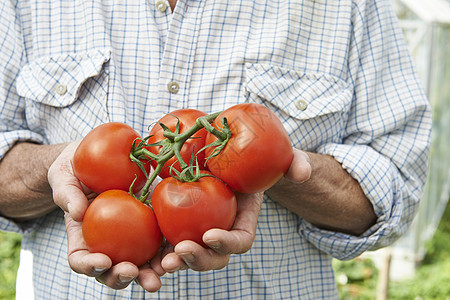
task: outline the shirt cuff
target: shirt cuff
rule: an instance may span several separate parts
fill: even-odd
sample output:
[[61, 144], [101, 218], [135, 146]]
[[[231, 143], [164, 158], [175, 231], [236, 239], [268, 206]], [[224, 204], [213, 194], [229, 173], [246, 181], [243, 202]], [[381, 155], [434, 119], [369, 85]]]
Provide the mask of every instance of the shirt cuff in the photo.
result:
[[360, 183], [362, 189], [373, 206], [378, 221], [362, 235], [357, 236], [320, 229], [302, 219], [299, 230], [307, 239], [319, 249], [336, 258], [343, 260], [351, 259], [360, 255], [365, 251], [379, 248], [391, 244], [401, 236], [408, 228], [418, 208], [419, 201], [409, 201], [407, 206], [404, 198], [411, 198], [400, 190], [402, 179], [398, 170], [389, 159], [369, 146], [361, 145], [329, 144], [320, 147], [317, 151], [318, 153], [331, 155], [339, 162], [348, 173]]
[[26, 130], [17, 130], [13, 131], [3, 132], [0, 135], [0, 160], [8, 152], [10, 148], [14, 146], [18, 142], [32, 142], [42, 144], [44, 143], [44, 139], [42, 135], [39, 134], [32, 131]]

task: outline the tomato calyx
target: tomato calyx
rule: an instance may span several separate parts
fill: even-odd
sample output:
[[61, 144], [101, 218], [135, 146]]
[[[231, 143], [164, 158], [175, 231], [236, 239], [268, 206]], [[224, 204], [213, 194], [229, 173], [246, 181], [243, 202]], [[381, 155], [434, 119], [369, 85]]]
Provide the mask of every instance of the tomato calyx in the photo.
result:
[[147, 172], [144, 167], [144, 165], [141, 160], [148, 160], [149, 158], [148, 159], [149, 154], [145, 155], [138, 155], [138, 157], [137, 157], [133, 154], [138, 153], [142, 150], [145, 144], [149, 137], [146, 137], [143, 141], [141, 138], [137, 138], [133, 141], [129, 157], [131, 161], [138, 165], [138, 166], [145, 175], [147, 179], [147, 181], [149, 177]]
[[[190, 128], [183, 133], [180, 133], [180, 125], [179, 120], [174, 131], [171, 131], [164, 123], [157, 122], [163, 129], [165, 139], [156, 143], [148, 144], [148, 140], [151, 136], [144, 138], [137, 144], [138, 140], [134, 141], [130, 154], [130, 159], [138, 164], [142, 169], [143, 167], [138, 161], [144, 158], [157, 161], [157, 165], [151, 175], [147, 177], [147, 180], [141, 192], [141, 196], [137, 199], [142, 202], [146, 202], [150, 192], [150, 187], [154, 181], [161, 172], [166, 162], [174, 156], [176, 157], [180, 165], [182, 172], [176, 170], [171, 168], [175, 173], [174, 177], [178, 177], [180, 181], [195, 181], [206, 175], [198, 174], [192, 170], [199, 168], [192, 165], [194, 154], [193, 152], [190, 164], [186, 163], [181, 156], [180, 151], [186, 141], [191, 138], [195, 133], [204, 128], [209, 132], [217, 137], [223, 144], [222, 149], [231, 136], [231, 132], [226, 124], [226, 119], [222, 121], [224, 129], [218, 129], [211, 125], [221, 112], [217, 112], [212, 114], [200, 117], [196, 120], [195, 125]], [[146, 147], [161, 146], [159, 154], [152, 153]], [[199, 152], [205, 149], [204, 146]]]
[[192, 160], [190, 164], [190, 165], [183, 169], [181, 172], [175, 169], [176, 168], [171, 168], [171, 175], [176, 179], [181, 182], [195, 182], [204, 177], [216, 177], [213, 175], [208, 173], [202, 172], [197, 162], [196, 165], [192, 165]]
[[222, 128], [220, 129], [214, 127], [210, 124], [207, 125], [208, 127], [205, 126], [205, 129], [216, 136], [217, 140], [209, 144], [204, 146], [199, 152], [203, 151], [208, 148], [210, 147], [214, 147], [214, 149], [206, 159], [205, 164], [209, 161], [208, 160], [220, 154], [220, 153], [225, 147], [230, 139], [232, 135], [232, 133], [229, 127], [227, 119], [224, 116], [221, 120]]

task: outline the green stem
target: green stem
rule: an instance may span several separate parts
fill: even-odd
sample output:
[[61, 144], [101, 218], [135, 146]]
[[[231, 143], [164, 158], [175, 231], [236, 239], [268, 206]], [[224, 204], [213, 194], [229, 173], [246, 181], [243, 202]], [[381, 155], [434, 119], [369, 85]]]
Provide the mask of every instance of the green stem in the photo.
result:
[[176, 138], [180, 135], [179, 134], [168, 131], [164, 131], [163, 136], [167, 138], [172, 141], [176, 140], [174, 139]]
[[203, 128], [215, 135], [221, 141], [227, 140], [228, 136], [226, 132], [221, 131], [212, 126], [211, 124], [221, 112], [217, 112], [197, 119], [195, 124], [185, 132], [181, 134], [172, 132], [168, 130], [165, 130], [164, 135], [166, 138], [173, 142], [173, 144], [169, 151], [162, 156], [155, 154], [144, 148], [136, 151], [132, 154], [136, 157], [146, 156], [149, 157], [157, 162], [157, 166], [152, 174], [148, 179], [142, 190], [142, 194], [138, 200], [145, 203], [149, 195], [149, 190], [152, 184], [161, 171], [166, 162], [175, 155], [182, 169], [189, 167], [182, 158], [180, 152], [184, 143], [196, 133]]
[[160, 157], [156, 154], [155, 154], [144, 148], [133, 152], [134, 157], [138, 158], [141, 157], [145, 156], [149, 157], [154, 160], [156, 160]]
[[[196, 133], [204, 127], [207, 131], [211, 132], [210, 130], [218, 130], [213, 127], [210, 123], [212, 123], [221, 112], [217, 112], [206, 116], [200, 117], [197, 119], [195, 124], [185, 132], [181, 134], [177, 134], [173, 139], [175, 143], [181, 142], [180, 143], [182, 144]], [[220, 130], [219, 133], [220, 135]]]
[[151, 185], [154, 181], [161, 171], [164, 165], [165, 164], [159, 164], [158, 162], [158, 164], [154, 171], [147, 181], [142, 190], [140, 198], [138, 200], [142, 202], [143, 203], [146, 201], [149, 195], [149, 189]]
[[[227, 139], [228, 135], [226, 132], [219, 130], [210, 124], [215, 120], [215, 118], [222, 112], [218, 112], [220, 113], [213, 114], [203, 117], [198, 118], [196, 123], [201, 123], [198, 125], [201, 125], [206, 130], [214, 135], [220, 140], [222, 140], [222, 141]], [[213, 119], [208, 118], [209, 116], [213, 116]]]
[[174, 154], [176, 157], [180, 165], [180, 168], [183, 169], [187, 167], [188, 166], [181, 156], [181, 153], [180, 153], [182, 145], [185, 143], [183, 141], [183, 144], [179, 143], [175, 143], [173, 148], [174, 152]]

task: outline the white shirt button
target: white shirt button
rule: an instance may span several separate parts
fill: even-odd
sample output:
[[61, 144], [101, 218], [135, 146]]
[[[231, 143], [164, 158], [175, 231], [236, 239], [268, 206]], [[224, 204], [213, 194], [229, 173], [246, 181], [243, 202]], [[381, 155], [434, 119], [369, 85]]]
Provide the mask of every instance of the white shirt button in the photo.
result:
[[306, 110], [308, 106], [308, 104], [305, 100], [301, 99], [299, 99], [298, 101], [297, 99], [295, 106], [296, 104], [297, 109], [301, 110], [302, 111]]
[[169, 92], [174, 93], [172, 94], [176, 94], [179, 90], [179, 84], [177, 82], [173, 81], [168, 83], [168, 88]]
[[56, 90], [56, 93], [60, 95], [64, 95], [67, 91], [67, 89], [66, 85], [62, 84], [58, 84], [55, 90]]
[[159, 10], [161, 12], [165, 12], [167, 8], [167, 4], [164, 2], [166, 1], [160, 0], [156, 2], [156, 6], [157, 10]]

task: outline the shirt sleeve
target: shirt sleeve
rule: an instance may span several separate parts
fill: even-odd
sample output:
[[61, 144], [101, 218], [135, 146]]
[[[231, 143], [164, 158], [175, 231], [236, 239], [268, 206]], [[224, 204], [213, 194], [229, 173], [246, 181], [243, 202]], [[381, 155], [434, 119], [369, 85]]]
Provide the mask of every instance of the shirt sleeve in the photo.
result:
[[19, 96], [16, 89], [16, 79], [21, 69], [25, 62], [24, 48], [20, 22], [19, 18], [16, 15], [15, 7], [13, 7], [11, 1], [5, 1], [0, 4], [0, 11], [3, 17], [0, 20], [0, 42], [2, 46], [2, 50], [0, 53], [0, 160], [14, 144], [19, 141], [26, 141], [43, 142], [43, 137], [39, 133], [31, 131], [27, 126], [25, 115], [25, 99]]
[[349, 52], [350, 77], [354, 87], [353, 102], [343, 140], [340, 144], [333, 143], [321, 145], [316, 152], [330, 155], [340, 162], [346, 171], [359, 182], [367, 197], [371, 202], [378, 218], [376, 224], [359, 237], [320, 229], [305, 221], [301, 222], [300, 231], [310, 242], [323, 251], [339, 259], [352, 259], [367, 250], [373, 250], [393, 243], [407, 230], [417, 212], [428, 169], [428, 159], [431, 136], [431, 110], [414, 68], [407, 45], [398, 25], [398, 21], [388, 1], [355, 1], [353, 9], [353, 19], [354, 29]]
[[[15, 85], [16, 79], [24, 62], [24, 49], [20, 21], [16, 13], [16, 7], [12, 6], [14, 1], [2, 1], [0, 5], [0, 43], [1, 47], [0, 56], [0, 161], [11, 147], [16, 143], [20, 141], [31, 141], [39, 143], [43, 143], [43, 137], [38, 133], [32, 131], [27, 127], [27, 123], [25, 117], [25, 100], [17, 94]], [[18, 224], [0, 216], [0, 230], [19, 232], [24, 232], [32, 227], [31, 223]]]

